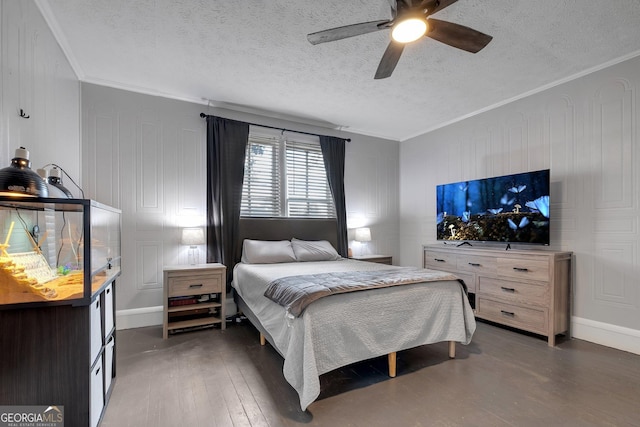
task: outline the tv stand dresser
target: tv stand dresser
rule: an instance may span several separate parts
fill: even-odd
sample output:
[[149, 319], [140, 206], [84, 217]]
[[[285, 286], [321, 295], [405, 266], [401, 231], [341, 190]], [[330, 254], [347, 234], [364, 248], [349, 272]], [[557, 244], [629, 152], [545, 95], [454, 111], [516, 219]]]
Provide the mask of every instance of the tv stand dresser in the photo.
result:
[[475, 317], [541, 335], [548, 337], [548, 346], [554, 346], [556, 334], [569, 334], [570, 321], [571, 267], [572, 253], [546, 250], [504, 250], [491, 248], [461, 247], [440, 244], [423, 246], [423, 267], [451, 272], [462, 278], [467, 285], [469, 293], [475, 294]]

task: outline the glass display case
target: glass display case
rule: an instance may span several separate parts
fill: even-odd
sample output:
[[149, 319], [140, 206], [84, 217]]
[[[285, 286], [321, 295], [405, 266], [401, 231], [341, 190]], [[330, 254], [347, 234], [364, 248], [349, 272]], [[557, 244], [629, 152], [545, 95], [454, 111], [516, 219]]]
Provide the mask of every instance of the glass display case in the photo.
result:
[[120, 231], [121, 225], [120, 210], [86, 199], [22, 198], [0, 196], [0, 309], [31, 304], [89, 304], [92, 295], [98, 292], [120, 274], [121, 252]]

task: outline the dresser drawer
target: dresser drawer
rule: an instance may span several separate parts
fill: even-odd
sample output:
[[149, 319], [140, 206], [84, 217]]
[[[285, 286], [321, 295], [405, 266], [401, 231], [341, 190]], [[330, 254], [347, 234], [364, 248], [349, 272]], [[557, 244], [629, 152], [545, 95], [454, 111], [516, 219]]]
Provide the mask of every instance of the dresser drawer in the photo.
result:
[[531, 280], [544, 281], [548, 282], [550, 277], [549, 264], [548, 260], [544, 259], [525, 259], [497, 258], [497, 272], [498, 276], [512, 278]]
[[213, 276], [210, 274], [199, 276], [200, 275], [180, 276], [175, 277], [169, 276], [168, 283], [168, 296], [170, 297], [212, 293], [220, 293], [222, 288], [222, 276]]
[[486, 277], [480, 277], [478, 284], [479, 292], [484, 295], [492, 295], [508, 302], [547, 306], [549, 301], [548, 285], [544, 284], [535, 284], [503, 280]]
[[453, 272], [457, 270], [456, 254], [442, 253], [435, 251], [424, 251], [424, 267], [439, 270], [443, 270]]
[[454, 272], [454, 273], [458, 278], [462, 279], [467, 287], [467, 291], [470, 293], [476, 293], [476, 276], [472, 274], [470, 274], [459, 272]]
[[537, 333], [546, 335], [548, 330], [548, 313], [547, 309], [540, 308], [524, 307], [503, 302], [491, 300], [480, 296], [476, 302], [476, 316], [502, 324]]
[[458, 270], [477, 273], [494, 276], [496, 273], [496, 267], [497, 263], [495, 258], [481, 256], [477, 256], [464, 254], [465, 255], [458, 255], [457, 260], [457, 266]]

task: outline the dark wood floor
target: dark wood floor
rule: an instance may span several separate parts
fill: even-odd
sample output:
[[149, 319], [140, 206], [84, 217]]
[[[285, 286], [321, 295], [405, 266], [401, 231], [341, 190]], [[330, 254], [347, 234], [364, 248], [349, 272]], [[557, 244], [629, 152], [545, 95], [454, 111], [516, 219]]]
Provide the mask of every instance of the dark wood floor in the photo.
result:
[[554, 348], [549, 348], [545, 340], [480, 322], [470, 346], [457, 345], [457, 359], [448, 360], [446, 344], [435, 344], [398, 353], [398, 377], [387, 377], [386, 357], [363, 362], [321, 376], [322, 395], [305, 412], [301, 411], [295, 391], [285, 381], [282, 374], [283, 359], [269, 345], [260, 347], [256, 330], [248, 324], [230, 324], [226, 331], [211, 329], [172, 335], [163, 342], [161, 327], [117, 331], [117, 380], [101, 427], [222, 426], [577, 426], [640, 426], [640, 356], [577, 340], [563, 340]]

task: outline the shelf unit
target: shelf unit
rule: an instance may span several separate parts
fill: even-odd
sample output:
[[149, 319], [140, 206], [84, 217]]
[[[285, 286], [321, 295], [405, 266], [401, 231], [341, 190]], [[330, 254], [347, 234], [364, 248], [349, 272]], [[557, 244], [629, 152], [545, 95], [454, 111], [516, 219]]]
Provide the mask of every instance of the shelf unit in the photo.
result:
[[[218, 263], [192, 265], [168, 266], [164, 267], [164, 294], [163, 301], [164, 305], [163, 338], [167, 339], [170, 331], [180, 330], [195, 327], [214, 325], [219, 324], [221, 329], [225, 330], [225, 287], [226, 267]], [[188, 303], [171, 306], [171, 300], [179, 300], [187, 298]], [[208, 297], [206, 301], [199, 302], [204, 296]]]

